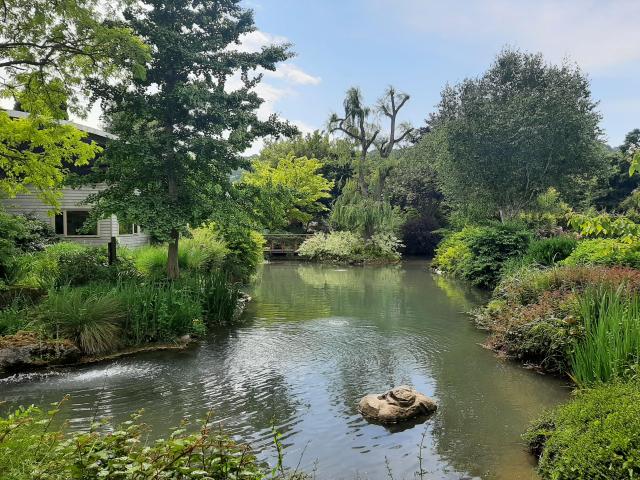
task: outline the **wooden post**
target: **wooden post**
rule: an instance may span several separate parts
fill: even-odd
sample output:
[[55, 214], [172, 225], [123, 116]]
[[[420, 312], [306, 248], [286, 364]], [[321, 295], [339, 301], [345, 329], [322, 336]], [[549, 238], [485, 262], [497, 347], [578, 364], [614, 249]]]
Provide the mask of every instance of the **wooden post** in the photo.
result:
[[116, 237], [111, 237], [111, 239], [109, 243], [108, 244], [108, 261], [109, 265], [112, 265], [116, 263], [117, 259], [117, 242]]

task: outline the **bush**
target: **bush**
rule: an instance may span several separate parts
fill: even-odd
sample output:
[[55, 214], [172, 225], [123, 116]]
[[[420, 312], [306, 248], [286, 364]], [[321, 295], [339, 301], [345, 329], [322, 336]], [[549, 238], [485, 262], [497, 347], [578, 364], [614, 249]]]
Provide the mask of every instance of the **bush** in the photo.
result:
[[121, 278], [129, 278], [138, 274], [131, 261], [124, 257], [115, 265], [109, 266], [106, 249], [97, 247], [90, 247], [70, 242], [60, 242], [46, 248], [42, 251], [27, 255], [23, 255], [19, 260], [17, 267], [20, 271], [18, 283], [25, 286], [48, 289], [66, 286], [79, 286], [98, 281], [115, 281]]
[[616, 239], [591, 239], [581, 241], [576, 248], [562, 263], [565, 265], [594, 265], [617, 266], [627, 266], [635, 268], [640, 268], [640, 241], [627, 242]]
[[400, 257], [399, 250], [402, 246], [401, 242], [394, 236], [390, 234], [376, 234], [366, 241], [356, 234], [346, 231], [336, 231], [328, 234], [318, 233], [303, 242], [298, 251], [300, 256], [311, 260], [354, 263], [384, 261], [397, 261]]
[[123, 322], [127, 315], [127, 309], [115, 293], [104, 289], [86, 288], [72, 288], [66, 287], [52, 293], [38, 306], [39, 320], [50, 336], [71, 339], [85, 354], [95, 354], [108, 352], [116, 350], [122, 343], [121, 331]]
[[[92, 424], [88, 432], [69, 431], [64, 423], [60, 430], [51, 426], [61, 424], [54, 419], [60, 410], [59, 404], [46, 414], [36, 408], [20, 409], [4, 418], [0, 417], [0, 477], [4, 479], [27, 480], [36, 478], [54, 480], [111, 478], [116, 479], [165, 479], [260, 480], [266, 478], [281, 478], [284, 474], [274, 470], [273, 475], [260, 465], [248, 447], [237, 443], [211, 424], [211, 417], [205, 419], [199, 429], [194, 429], [186, 422], [175, 428], [169, 436], [152, 442], [148, 440], [150, 433], [149, 428], [141, 422], [141, 414], [132, 415], [131, 420], [117, 426], [112, 426], [104, 422]], [[302, 476], [297, 473], [286, 478], [298, 479]]]
[[527, 251], [526, 257], [528, 262], [544, 266], [550, 266], [568, 257], [575, 249], [578, 243], [575, 238], [568, 236], [558, 236], [556, 237], [547, 238], [532, 241]]
[[264, 261], [264, 238], [260, 233], [241, 226], [226, 226], [221, 231], [223, 237], [229, 252], [226, 256], [224, 261], [223, 268], [227, 275], [234, 281], [247, 282], [255, 273], [258, 267]]
[[498, 281], [504, 265], [509, 259], [524, 255], [531, 240], [531, 234], [518, 224], [496, 224], [496, 225], [477, 227], [468, 227], [447, 237], [436, 250], [436, 255], [433, 266], [445, 272], [469, 281], [474, 285], [487, 288], [493, 287]]
[[[550, 372], [561, 374], [571, 374], [573, 365], [572, 354], [585, 339], [587, 323], [584, 303], [588, 290], [599, 289], [606, 291], [620, 289], [630, 295], [637, 295], [640, 290], [640, 271], [628, 268], [586, 267], [557, 267], [541, 270], [526, 267], [504, 278], [495, 290], [493, 299], [487, 306], [476, 313], [476, 322], [494, 333], [489, 342], [492, 347], [523, 361], [535, 364]], [[618, 340], [625, 344], [624, 336], [620, 336], [607, 345], [601, 344], [602, 349], [621, 346], [617, 344]], [[601, 359], [621, 359], [612, 352]], [[619, 322], [623, 318], [616, 315], [617, 319], [611, 318], [611, 322]], [[620, 362], [626, 366], [628, 362]]]
[[615, 382], [579, 392], [574, 400], [546, 414], [532, 425], [524, 437], [531, 450], [539, 456], [538, 470], [542, 478], [558, 480], [589, 480], [596, 479], [619, 480], [635, 478], [640, 475], [640, 386], [636, 380], [628, 383]]

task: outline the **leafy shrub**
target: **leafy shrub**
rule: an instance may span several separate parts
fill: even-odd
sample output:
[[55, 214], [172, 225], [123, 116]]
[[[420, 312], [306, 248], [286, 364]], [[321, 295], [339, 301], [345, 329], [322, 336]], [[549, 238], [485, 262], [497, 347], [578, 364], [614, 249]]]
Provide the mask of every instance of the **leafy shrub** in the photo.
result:
[[254, 275], [258, 267], [264, 261], [264, 246], [265, 240], [261, 233], [240, 226], [229, 225], [220, 230], [229, 252], [225, 258], [223, 266], [224, 271], [235, 281], [246, 282]]
[[[112, 478], [125, 479], [162, 479], [262, 480], [269, 474], [258, 462], [248, 447], [235, 442], [220, 429], [212, 425], [210, 416], [205, 419], [199, 429], [193, 429], [185, 421], [167, 437], [149, 443], [149, 428], [141, 422], [141, 414], [132, 415], [130, 420], [118, 426], [112, 426], [104, 422], [92, 424], [89, 431], [77, 432], [67, 430], [65, 423], [59, 431], [51, 426], [61, 423], [53, 421], [60, 410], [59, 404], [46, 414], [34, 407], [18, 410], [4, 418], [0, 417], [0, 476], [4, 479], [26, 480], [35, 478], [53, 480]], [[285, 472], [273, 471], [272, 478], [283, 478]], [[302, 478], [300, 474], [295, 473], [286, 477], [293, 480]]]
[[614, 383], [602, 385], [592, 389], [579, 391], [575, 399], [544, 415], [530, 427], [524, 437], [531, 450], [539, 456], [538, 470], [542, 478], [558, 480], [587, 480], [596, 479], [619, 480], [635, 478], [640, 474], [640, 387], [636, 380], [628, 383]]
[[568, 225], [583, 236], [597, 238], [616, 238], [637, 241], [640, 236], [640, 225], [623, 215], [614, 215], [606, 213], [596, 214], [588, 214], [571, 213], [568, 217]]
[[447, 237], [437, 249], [433, 265], [444, 272], [457, 276], [481, 287], [493, 287], [497, 283], [504, 265], [510, 258], [521, 256], [525, 253], [531, 240], [531, 233], [516, 224], [496, 224], [496, 225], [477, 227], [468, 227]]
[[136, 272], [135, 268], [126, 258], [122, 258], [120, 262], [113, 266], [109, 266], [106, 249], [97, 247], [90, 247], [70, 242], [61, 242], [47, 247], [43, 251], [23, 256], [19, 259], [20, 279], [18, 283], [22, 285], [46, 289], [67, 286], [82, 286], [94, 281], [114, 281], [120, 278], [134, 276]]
[[312, 260], [329, 261], [354, 261], [362, 256], [364, 249], [364, 243], [361, 237], [348, 231], [336, 231], [328, 234], [322, 233], [317, 233], [312, 237], [304, 241], [299, 248], [298, 253], [301, 257], [307, 258]]
[[528, 261], [543, 266], [550, 266], [568, 257], [575, 249], [578, 243], [575, 238], [568, 236], [556, 236], [532, 241], [528, 248], [526, 256]]
[[103, 289], [86, 288], [72, 288], [66, 287], [52, 293], [39, 305], [39, 319], [50, 336], [67, 338], [75, 342], [83, 352], [89, 354], [97, 354], [116, 350], [121, 344], [121, 326], [128, 313], [125, 306], [114, 293]]
[[220, 239], [218, 235], [212, 228], [202, 227], [191, 231], [192, 237], [182, 240], [180, 248], [183, 252], [183, 262], [187, 269], [205, 272], [210, 272], [222, 267], [226, 256], [229, 252], [224, 241]]
[[584, 240], [579, 243], [576, 248], [562, 263], [565, 265], [586, 265], [627, 266], [636, 268], [640, 268], [640, 241], [627, 242], [615, 239], [608, 238], [606, 239], [594, 239]]
[[298, 251], [299, 256], [312, 260], [354, 263], [360, 262], [395, 261], [400, 258], [399, 249], [403, 245], [396, 237], [390, 234], [376, 234], [366, 241], [356, 234], [348, 231], [336, 231], [328, 234], [318, 233], [303, 242]]
[[[477, 323], [493, 332], [489, 342], [492, 347], [523, 361], [535, 364], [550, 372], [571, 375], [575, 363], [572, 359], [573, 352], [582, 345], [590, 327], [586, 317], [584, 302], [588, 295], [586, 291], [593, 289], [620, 290], [635, 296], [640, 292], [640, 271], [628, 268], [584, 267], [558, 267], [541, 270], [526, 267], [504, 278], [494, 292], [493, 300], [484, 308], [475, 313]], [[601, 349], [617, 348], [632, 342], [625, 336], [616, 331], [619, 338], [613, 339], [610, 344], [600, 343]], [[598, 354], [603, 362], [621, 358], [612, 351], [607, 355]], [[611, 322], [621, 322], [623, 317], [617, 315], [610, 318]], [[624, 368], [630, 363], [620, 361]]]

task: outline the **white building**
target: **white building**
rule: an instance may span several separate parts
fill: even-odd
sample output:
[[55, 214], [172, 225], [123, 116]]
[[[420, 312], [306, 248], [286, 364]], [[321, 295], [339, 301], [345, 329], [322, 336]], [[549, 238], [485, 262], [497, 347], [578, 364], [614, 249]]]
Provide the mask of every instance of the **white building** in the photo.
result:
[[[149, 236], [141, 231], [137, 225], [120, 223], [115, 215], [101, 220], [91, 229], [82, 229], [91, 207], [82, 203], [89, 195], [106, 187], [102, 184], [74, 188], [63, 188], [60, 203], [60, 213], [54, 215], [50, 214], [51, 207], [42, 202], [35, 194], [20, 194], [13, 198], [0, 200], [5, 210], [10, 213], [17, 214], [31, 214], [50, 224], [55, 230], [61, 239], [91, 245], [106, 245], [112, 237], [116, 237], [119, 245], [133, 247], [149, 244]], [[88, 138], [103, 146], [108, 138], [114, 138], [110, 133], [72, 122], [65, 122], [73, 125], [77, 128], [88, 133]], [[27, 116], [26, 112], [8, 111], [9, 115], [13, 117]]]

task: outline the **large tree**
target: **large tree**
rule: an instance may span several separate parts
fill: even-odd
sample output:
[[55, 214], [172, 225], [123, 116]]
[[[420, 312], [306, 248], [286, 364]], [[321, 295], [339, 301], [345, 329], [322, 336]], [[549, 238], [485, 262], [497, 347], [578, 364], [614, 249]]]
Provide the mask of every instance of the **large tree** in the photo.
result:
[[531, 54], [507, 49], [498, 55], [493, 65], [479, 78], [465, 80], [458, 85], [445, 87], [438, 109], [429, 122], [433, 132], [424, 138], [438, 151], [437, 167], [445, 197], [456, 210], [481, 210], [488, 216], [498, 215], [504, 220], [531, 206], [538, 195], [553, 186], [562, 191], [575, 174], [584, 174], [598, 167], [602, 158], [599, 152], [600, 116], [591, 97], [588, 79], [578, 68], [567, 63], [558, 66], [547, 64], [540, 54]]
[[263, 102], [254, 89], [261, 79], [260, 69], [275, 70], [277, 63], [290, 57], [288, 45], [269, 45], [256, 52], [238, 48], [243, 35], [255, 30], [252, 11], [242, 8], [239, 0], [149, 0], [124, 11], [127, 22], [152, 48], [153, 57], [144, 80], [138, 79], [131, 88], [114, 88], [106, 84], [101, 93], [105, 112], [117, 139], [109, 145], [98, 177], [107, 182], [108, 188], [93, 198], [99, 213], [114, 213], [123, 219], [139, 224], [159, 239], [168, 241], [168, 277], [172, 279], [179, 277], [177, 256], [179, 238], [189, 225], [198, 225], [224, 204], [229, 196], [231, 172], [243, 164], [240, 154], [258, 137], [296, 132], [294, 128], [272, 116], [266, 122], [258, 118], [257, 109]]
[[29, 112], [28, 116], [12, 118], [5, 112], [0, 111], [0, 195], [11, 197], [32, 188], [47, 203], [55, 205], [66, 168], [70, 164], [84, 165], [100, 151], [98, 145], [85, 143], [86, 134], [59, 120], [67, 118], [68, 111], [83, 115], [90, 104], [86, 99], [91, 93], [91, 83], [96, 80], [127, 83], [133, 76], [144, 76], [144, 63], [148, 58], [148, 48], [126, 27], [116, 22], [118, 1], [78, 0], [0, 0], [0, 98], [12, 100], [21, 111]]

